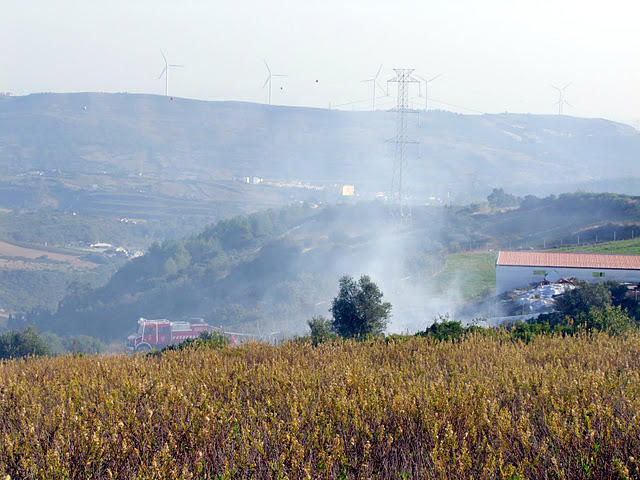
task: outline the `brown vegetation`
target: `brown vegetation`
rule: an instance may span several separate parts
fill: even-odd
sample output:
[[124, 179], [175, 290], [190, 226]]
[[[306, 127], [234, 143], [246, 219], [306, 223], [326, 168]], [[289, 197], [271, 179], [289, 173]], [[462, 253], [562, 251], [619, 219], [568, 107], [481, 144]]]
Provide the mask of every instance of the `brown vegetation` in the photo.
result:
[[168, 352], [154, 356], [94, 356], [33, 359], [0, 363], [0, 478], [167, 478], [578, 478], [640, 478], [638, 464], [640, 453], [640, 333], [615, 337], [599, 334], [571, 337], [541, 336], [526, 344], [499, 337], [472, 336], [455, 344], [420, 338], [329, 343], [313, 347], [310, 343], [292, 342], [279, 347], [255, 344], [236, 348]]
[[94, 268], [96, 264], [88, 261], [82, 260], [79, 255], [60, 253], [55, 252], [45, 249], [28, 248], [1, 241], [0, 242], [0, 260], [0, 268], [5, 269], [37, 269], [38, 265], [31, 262], [29, 260], [43, 259], [49, 261], [63, 263], [75, 268]]

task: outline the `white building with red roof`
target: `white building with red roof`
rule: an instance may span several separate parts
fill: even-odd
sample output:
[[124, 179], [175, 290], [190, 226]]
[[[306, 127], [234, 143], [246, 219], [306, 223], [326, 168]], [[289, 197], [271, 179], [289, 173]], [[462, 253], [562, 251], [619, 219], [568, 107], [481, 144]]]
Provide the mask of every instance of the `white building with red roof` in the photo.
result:
[[555, 282], [563, 278], [574, 278], [587, 281], [600, 281], [613, 280], [621, 282], [627, 282], [640, 283], [640, 255], [600, 254], [566, 253], [521, 251], [500, 251], [496, 263], [496, 295], [546, 280]]

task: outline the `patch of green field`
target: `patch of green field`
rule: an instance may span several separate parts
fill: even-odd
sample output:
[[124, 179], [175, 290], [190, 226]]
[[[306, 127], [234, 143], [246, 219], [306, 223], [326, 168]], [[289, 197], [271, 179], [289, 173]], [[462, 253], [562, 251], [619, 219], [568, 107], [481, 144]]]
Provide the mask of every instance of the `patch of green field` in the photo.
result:
[[606, 242], [594, 244], [590, 244], [550, 249], [547, 251], [554, 252], [581, 253], [619, 254], [640, 254], [640, 239], [636, 238], [636, 239], [623, 240]]
[[491, 252], [477, 252], [475, 253], [461, 253], [451, 254], [446, 257], [445, 264], [442, 270], [434, 276], [436, 288], [441, 292], [456, 288], [460, 291], [465, 300], [476, 300], [481, 298], [487, 294], [493, 294], [495, 287], [495, 264], [497, 257], [497, 253]]

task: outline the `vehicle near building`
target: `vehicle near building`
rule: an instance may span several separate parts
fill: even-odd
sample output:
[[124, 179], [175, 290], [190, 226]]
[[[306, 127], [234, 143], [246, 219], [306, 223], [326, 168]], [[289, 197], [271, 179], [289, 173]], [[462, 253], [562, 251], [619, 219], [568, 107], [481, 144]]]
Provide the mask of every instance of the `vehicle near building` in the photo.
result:
[[146, 319], [141, 317], [138, 321], [138, 329], [136, 333], [128, 336], [126, 344], [128, 350], [138, 352], [147, 352], [153, 350], [159, 350], [169, 345], [178, 344], [188, 339], [194, 339], [199, 337], [203, 333], [211, 333], [214, 328], [200, 319], [194, 319], [190, 322], [188, 321], [172, 322], [166, 319]]

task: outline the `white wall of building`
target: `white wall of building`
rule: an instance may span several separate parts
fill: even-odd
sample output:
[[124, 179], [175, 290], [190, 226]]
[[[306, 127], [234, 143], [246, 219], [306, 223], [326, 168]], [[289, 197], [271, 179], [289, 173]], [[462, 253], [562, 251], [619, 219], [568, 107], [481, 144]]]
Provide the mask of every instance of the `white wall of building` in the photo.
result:
[[[562, 278], [575, 278], [591, 282], [613, 280], [621, 282], [635, 282], [640, 283], [640, 270], [599, 269], [577, 268], [539, 267], [511, 266], [496, 265], [496, 295], [519, 288], [523, 288], [533, 283], [538, 283], [545, 279], [552, 282], [556, 281]], [[594, 273], [598, 275], [603, 274], [603, 276], [594, 276]]]

